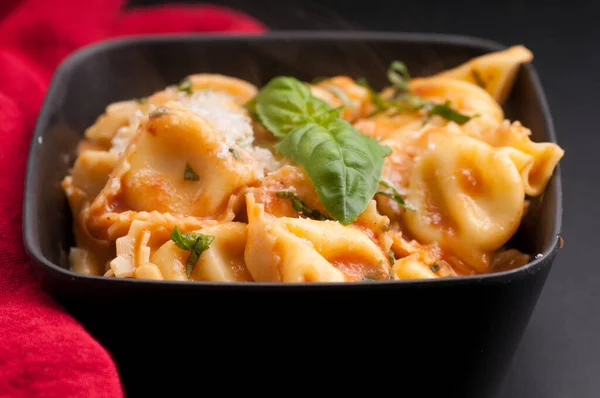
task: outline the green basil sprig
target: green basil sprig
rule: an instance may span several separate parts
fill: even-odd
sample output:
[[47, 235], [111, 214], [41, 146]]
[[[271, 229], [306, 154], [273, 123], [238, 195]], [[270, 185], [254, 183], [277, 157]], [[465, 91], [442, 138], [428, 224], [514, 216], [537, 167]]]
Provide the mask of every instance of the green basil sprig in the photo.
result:
[[399, 61], [393, 61], [390, 66], [387, 72], [388, 79], [394, 88], [394, 94], [391, 99], [386, 99], [380, 96], [368, 83], [364, 78], [358, 79], [357, 83], [368, 90], [371, 100], [376, 109], [370, 116], [392, 109], [392, 113], [413, 112], [423, 109], [427, 112], [425, 123], [427, 123], [430, 117], [437, 115], [462, 125], [470, 120], [473, 116], [469, 116], [461, 113], [451, 107], [451, 102], [447, 101], [443, 104], [436, 104], [430, 101], [423, 100], [419, 97], [411, 93], [409, 84], [411, 76], [405, 64]]
[[332, 109], [328, 104], [311, 95], [309, 88], [297, 79], [290, 77], [276, 77], [269, 82], [247, 106], [251, 112], [256, 113], [260, 122], [277, 137], [282, 138], [275, 148], [281, 153], [299, 163], [305, 170], [315, 187], [322, 204], [332, 217], [345, 225], [352, 223], [364, 210], [377, 191], [385, 156], [391, 153], [390, 149], [371, 138], [361, 134], [348, 123], [339, 118], [340, 108]]

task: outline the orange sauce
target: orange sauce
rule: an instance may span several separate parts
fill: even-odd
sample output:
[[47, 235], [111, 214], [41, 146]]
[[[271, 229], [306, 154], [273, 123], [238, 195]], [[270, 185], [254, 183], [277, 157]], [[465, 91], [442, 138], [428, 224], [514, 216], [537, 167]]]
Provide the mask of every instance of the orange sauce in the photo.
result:
[[119, 213], [127, 210], [127, 207], [122, 192], [119, 192], [118, 194], [114, 196], [110, 202], [107, 211], [112, 212]]
[[368, 277], [372, 279], [384, 279], [388, 276], [383, 274], [383, 267], [375, 266], [366, 259], [358, 257], [349, 253], [345, 253], [326, 260], [339, 270], [351, 278], [359, 280]]
[[482, 194], [484, 190], [484, 186], [483, 179], [479, 170], [472, 168], [460, 168], [456, 174], [457, 180], [462, 190], [470, 196], [477, 196]]
[[424, 211], [428, 218], [430, 223], [435, 226], [442, 230], [447, 236], [454, 236], [456, 231], [457, 227], [451, 218], [443, 216], [446, 213], [445, 206], [442, 201], [433, 196], [427, 196], [425, 202]]

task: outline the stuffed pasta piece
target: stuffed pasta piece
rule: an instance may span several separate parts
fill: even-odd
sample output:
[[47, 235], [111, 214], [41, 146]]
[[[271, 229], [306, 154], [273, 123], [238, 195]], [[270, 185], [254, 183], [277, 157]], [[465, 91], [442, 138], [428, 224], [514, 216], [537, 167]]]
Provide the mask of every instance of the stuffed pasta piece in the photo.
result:
[[342, 74], [307, 82], [288, 76], [275, 76], [259, 88], [237, 77], [206, 73], [193, 74], [146, 97], [112, 103], [85, 132], [75, 164], [62, 184], [72, 211], [75, 245], [69, 255], [72, 270], [89, 275], [150, 280], [281, 283], [339, 283], [431, 279], [505, 271], [526, 265], [534, 253], [521, 253], [510, 242], [528, 213], [530, 203], [544, 193], [564, 152], [556, 143], [535, 141], [536, 134], [518, 121], [508, 120], [502, 105], [509, 95], [522, 64], [532, 61], [532, 53], [523, 46], [481, 56], [431, 76], [412, 77], [406, 64], [394, 60], [387, 71], [389, 84], [377, 89], [360, 77]]

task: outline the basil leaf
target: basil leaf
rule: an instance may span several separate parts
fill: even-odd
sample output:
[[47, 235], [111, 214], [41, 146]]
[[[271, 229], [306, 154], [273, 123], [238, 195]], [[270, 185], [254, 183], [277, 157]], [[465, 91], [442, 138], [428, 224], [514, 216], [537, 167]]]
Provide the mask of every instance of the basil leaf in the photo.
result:
[[195, 242], [196, 238], [189, 233], [181, 233], [177, 226], [175, 226], [170, 237], [170, 238], [176, 245], [178, 247], [183, 250], [191, 250]]
[[[348, 224], [355, 220], [364, 209], [375, 193], [383, 164], [384, 157], [391, 153], [390, 149], [381, 145], [375, 140], [361, 134], [345, 121], [339, 119], [340, 113], [343, 107], [333, 109], [326, 103], [312, 96], [309, 88], [301, 82], [291, 77], [278, 77], [271, 80], [259, 93], [254, 101], [256, 112], [263, 125], [282, 140], [276, 147], [278, 151], [291, 158], [303, 166], [316, 189], [320, 199], [328, 213], [343, 224]], [[300, 204], [296, 202], [296, 208], [303, 208]], [[253, 103], [249, 102], [246, 107], [252, 107]]]
[[244, 108], [251, 114], [253, 118], [258, 119], [258, 117], [256, 109], [256, 97], [254, 97], [246, 103], [244, 104]]
[[317, 210], [309, 208], [299, 197], [288, 191], [280, 191], [276, 192], [276, 196], [280, 198], [291, 199], [293, 209], [309, 218], [321, 221], [328, 220], [330, 219], [324, 215]]
[[214, 241], [215, 237], [210, 235], [205, 235], [197, 232], [181, 233], [177, 226], [175, 226], [170, 237], [177, 247], [181, 249], [191, 251], [186, 261], [186, 271], [188, 279], [189, 279], [194, 268], [201, 254], [209, 248], [210, 244]]
[[350, 224], [365, 210], [368, 203], [376, 192], [385, 156], [391, 153], [390, 149], [381, 145], [373, 139], [360, 134], [348, 123], [342, 120], [336, 120], [325, 127], [321, 125], [311, 122], [295, 129], [276, 146], [278, 151], [291, 158], [302, 165], [316, 188], [319, 198], [328, 212], [335, 219], [346, 225]]
[[433, 273], [437, 273], [440, 269], [441, 267], [439, 263], [435, 262], [434, 264], [430, 266], [430, 268]]
[[455, 110], [450, 107], [451, 103], [450, 101], [446, 101], [444, 104], [431, 106], [428, 112], [428, 116], [438, 115], [450, 121], [453, 121], [461, 125], [469, 121], [472, 117], [463, 114]]
[[327, 123], [333, 120], [338, 116], [331, 114], [331, 108], [323, 101], [312, 96], [310, 90], [306, 85], [294, 78], [282, 76], [273, 79], [260, 91], [255, 100], [257, 114], [261, 123], [277, 137], [284, 137], [297, 127], [312, 122]]
[[186, 272], [188, 280], [190, 278], [194, 268], [199, 258], [200, 253], [196, 250], [192, 250], [186, 261]]
[[399, 61], [393, 61], [387, 71], [387, 76], [389, 80], [394, 86], [398, 91], [406, 92], [410, 91], [409, 82], [411, 78], [410, 74], [407, 67], [403, 62]]
[[184, 180], [189, 181], [198, 181], [199, 179], [199, 175], [195, 173], [195, 172], [189, 164], [190, 163], [186, 163], [185, 169], [184, 172]]

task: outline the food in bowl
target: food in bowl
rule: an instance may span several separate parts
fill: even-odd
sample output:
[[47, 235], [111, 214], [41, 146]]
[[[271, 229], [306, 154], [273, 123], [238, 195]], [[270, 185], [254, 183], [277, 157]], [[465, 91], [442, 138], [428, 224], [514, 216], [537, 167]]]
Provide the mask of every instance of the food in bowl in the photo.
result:
[[436, 278], [490, 273], [522, 267], [533, 253], [522, 253], [505, 245], [517, 230], [528, 208], [529, 198], [541, 195], [564, 152], [556, 144], [532, 142], [528, 128], [505, 119], [500, 103], [508, 96], [520, 64], [533, 59], [529, 49], [519, 46], [475, 58], [461, 66], [430, 77], [412, 78], [403, 62], [392, 62], [388, 71], [389, 85], [379, 92], [357, 76], [333, 76], [306, 83], [289, 76], [277, 76], [261, 88], [234, 77], [199, 73], [148, 97], [111, 104], [84, 135], [75, 164], [62, 183], [73, 214], [75, 245], [68, 255], [73, 272], [119, 278], [237, 282], [347, 282]]

